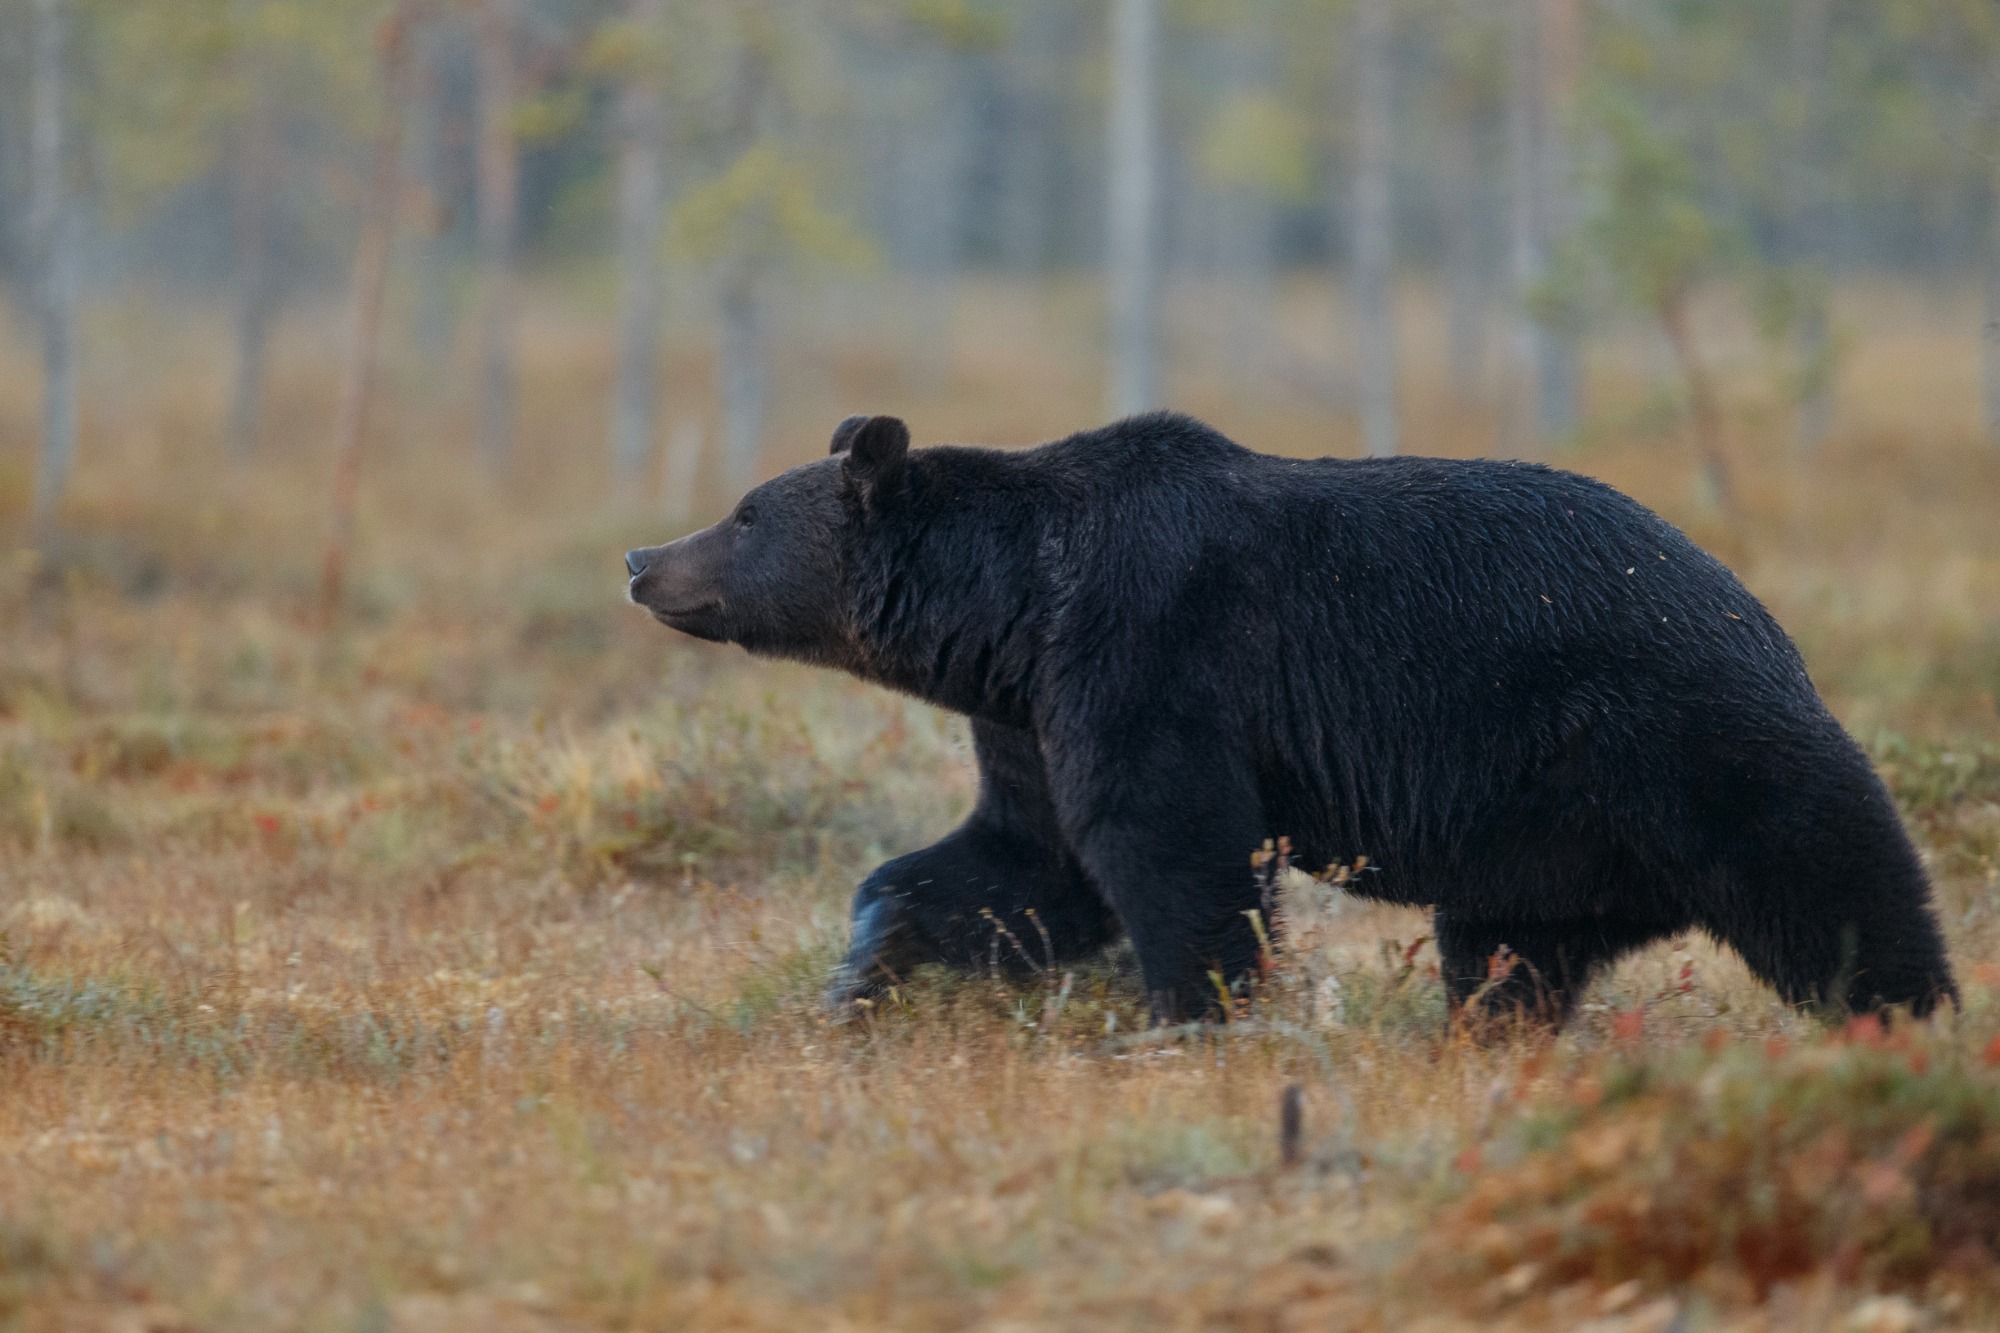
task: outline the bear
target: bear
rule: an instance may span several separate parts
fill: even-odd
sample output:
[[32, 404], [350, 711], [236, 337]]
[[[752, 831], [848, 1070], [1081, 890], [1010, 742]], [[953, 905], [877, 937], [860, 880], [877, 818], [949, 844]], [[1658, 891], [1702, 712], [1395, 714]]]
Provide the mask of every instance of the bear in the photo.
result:
[[1211, 1018], [1259, 961], [1257, 850], [1283, 835], [1300, 865], [1367, 862], [1352, 891], [1433, 911], [1443, 981], [1454, 1009], [1471, 998], [1559, 1025], [1595, 972], [1648, 942], [1699, 930], [1728, 946], [1789, 1003], [1862, 1011], [1900, 1005], [1921, 1016], [1957, 994], [1923, 868], [1882, 781], [1818, 695], [1789, 636], [1732, 574], [1665, 520], [1605, 483], [1532, 462], [1411, 457], [1306, 460], [1255, 453], [1187, 416], [1156, 412], [1022, 450], [911, 445], [896, 417], [850, 417], [835, 429], [829, 455], [756, 486], [714, 527], [627, 555], [628, 597], [683, 634], [847, 672], [969, 717], [979, 774], [977, 802], [959, 829], [868, 874], [853, 899], [851, 945], [827, 992], [830, 1005], [849, 1005], [928, 962], [1056, 966], [1128, 937], [1157, 1023]]

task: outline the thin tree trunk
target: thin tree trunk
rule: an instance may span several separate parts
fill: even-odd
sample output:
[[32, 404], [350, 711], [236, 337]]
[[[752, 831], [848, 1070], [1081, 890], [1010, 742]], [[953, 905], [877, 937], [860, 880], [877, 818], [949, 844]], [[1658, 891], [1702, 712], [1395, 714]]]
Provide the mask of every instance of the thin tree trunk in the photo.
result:
[[[662, 297], [658, 254], [663, 216], [661, 138], [664, 128], [664, 106], [656, 71], [648, 67], [630, 71], [621, 92], [618, 170], [618, 249], [620, 276], [619, 336], [612, 416], [612, 451], [615, 475], [625, 487], [643, 474], [652, 455], [658, 408], [658, 355]], [[632, 0], [627, 20], [648, 36], [656, 36], [664, 20], [664, 0]]]
[[1482, 395], [1486, 353], [1486, 284], [1481, 243], [1480, 137], [1470, 107], [1455, 106], [1443, 142], [1445, 188], [1452, 216], [1448, 219], [1446, 245], [1447, 359], [1453, 396], [1462, 404], [1476, 402]]
[[[1276, 334], [1273, 319], [1277, 298], [1276, 214], [1269, 182], [1247, 187], [1242, 183], [1211, 187], [1203, 193], [1212, 201], [1216, 230], [1215, 275], [1227, 296], [1214, 321], [1214, 336], [1221, 340], [1218, 358], [1246, 390], [1259, 391], [1275, 363]], [[1222, 50], [1222, 84], [1232, 96], [1250, 96], [1270, 91], [1277, 51], [1271, 6], [1266, 0], [1254, 0], [1243, 6], [1234, 31], [1226, 36]]]
[[1217, 337], [1221, 338], [1220, 359], [1245, 387], [1256, 387], [1274, 365], [1273, 346], [1275, 339], [1273, 316], [1277, 295], [1273, 208], [1268, 198], [1258, 191], [1233, 187], [1218, 192], [1216, 213], [1219, 230], [1216, 278], [1226, 285], [1227, 299], [1223, 317], [1215, 320]]
[[1158, 247], [1157, 88], [1160, 30], [1157, 0], [1115, 0], [1112, 13], [1107, 260], [1110, 298], [1111, 368], [1107, 407], [1114, 418], [1157, 407], [1159, 398], [1156, 316]]
[[919, 54], [904, 86], [900, 113], [905, 125], [899, 157], [897, 214], [901, 217], [908, 282], [903, 299], [914, 339], [912, 365], [919, 383], [932, 393], [943, 385], [951, 369], [951, 332], [962, 231], [962, 205], [967, 179], [968, 139], [965, 60], [961, 52], [945, 48]]
[[421, 228], [414, 234], [414, 342], [429, 372], [435, 375], [448, 360], [453, 335], [451, 208], [455, 172], [448, 137], [444, 71], [447, 32], [441, 24], [427, 20], [411, 36], [408, 139], [410, 167], [422, 199]]
[[1508, 86], [1506, 112], [1508, 198], [1509, 268], [1513, 291], [1512, 370], [1502, 452], [1517, 456], [1538, 454], [1542, 449], [1535, 395], [1542, 380], [1547, 341], [1536, 315], [1536, 302], [1544, 276], [1545, 259], [1538, 201], [1540, 187], [1538, 161], [1541, 72], [1538, 0], [1507, 0]]
[[[1985, 318], [1982, 341], [1982, 380], [1984, 417], [1988, 442], [2000, 447], [2000, 142], [1989, 142], [1987, 149], [1990, 155], [1987, 168], [1988, 208], [1988, 249], [1985, 279]], [[2000, 118], [2000, 49], [1996, 49], [1989, 70], [1989, 114]]]
[[492, 472], [504, 471], [512, 458], [516, 404], [516, 316], [515, 265], [518, 219], [518, 148], [512, 124], [515, 97], [514, 36], [514, 0], [482, 0], [478, 15], [478, 109], [477, 247], [482, 299], [478, 440], [480, 454]]
[[690, 519], [694, 511], [694, 494], [697, 482], [704, 434], [701, 422], [691, 416], [676, 420], [668, 435], [663, 473], [661, 516], [669, 525], [677, 527]]
[[257, 454], [265, 393], [269, 332], [276, 306], [272, 257], [272, 223], [279, 168], [276, 108], [265, 56], [252, 51], [251, 90], [241, 155], [236, 165], [237, 265], [234, 322], [236, 351], [229, 423], [230, 459], [237, 467], [247, 465]]
[[363, 224], [355, 259], [351, 321], [335, 422], [335, 469], [332, 486], [330, 534], [323, 567], [321, 607], [322, 624], [330, 629], [338, 622], [352, 540], [362, 458], [399, 191], [401, 122], [410, 10], [400, 4], [383, 21], [376, 40], [385, 91], [381, 121], [373, 148]]
[[1805, 453], [1817, 450], [1830, 430], [1833, 406], [1832, 352], [1825, 291], [1817, 285], [1827, 277], [1821, 183], [1826, 169], [1824, 130], [1827, 45], [1830, 20], [1830, 0], [1792, 0], [1792, 60], [1801, 117], [1798, 140], [1790, 156], [1789, 204], [1792, 260], [1811, 277], [1796, 333], [1800, 380], [1796, 443]]
[[1397, 368], [1394, 293], [1394, 258], [1392, 168], [1393, 75], [1389, 0], [1358, 0], [1355, 30], [1359, 100], [1357, 119], [1358, 164], [1355, 207], [1355, 254], [1358, 315], [1361, 425], [1365, 450], [1370, 457], [1388, 457], [1398, 451]]
[[994, 147], [999, 184], [996, 201], [995, 237], [999, 260], [1011, 274], [1039, 273], [1047, 258], [1051, 233], [1051, 179], [1055, 144], [1061, 121], [1045, 83], [1044, 69], [1062, 59], [1058, 14], [1043, 0], [1021, 5], [1012, 47], [1001, 66], [1003, 120]]
[[1675, 292], [1662, 303], [1657, 313], [1687, 387], [1693, 438], [1706, 489], [1724, 515], [1733, 522], [1737, 515], [1733, 482], [1723, 444], [1722, 415], [1714, 385], [1694, 339], [1686, 293]]
[[722, 459], [725, 485], [733, 499], [754, 484], [761, 459], [768, 376], [763, 298], [750, 265], [740, 264], [724, 278], [720, 298], [720, 330], [718, 361], [722, 415]]
[[[1581, 56], [1579, 0], [1540, 0], [1538, 77], [1539, 134], [1536, 148], [1539, 208], [1544, 260], [1562, 247], [1575, 221], [1575, 182], [1569, 136]], [[1575, 332], [1559, 319], [1543, 321], [1545, 346], [1538, 389], [1537, 425], [1544, 441], [1563, 441], [1574, 437], [1578, 425], [1581, 378], [1580, 350]]]
[[75, 460], [77, 429], [78, 367], [76, 319], [77, 269], [73, 219], [69, 215], [65, 170], [65, 59], [67, 11], [66, 0], [35, 0], [31, 148], [31, 205], [38, 272], [38, 312], [43, 361], [42, 435], [35, 500], [35, 523], [43, 537], [51, 530]]
[[1985, 278], [1985, 320], [1982, 333], [1982, 381], [1984, 416], [1987, 441], [2000, 447], [2000, 154], [1996, 154], [1988, 169], [1988, 249]]

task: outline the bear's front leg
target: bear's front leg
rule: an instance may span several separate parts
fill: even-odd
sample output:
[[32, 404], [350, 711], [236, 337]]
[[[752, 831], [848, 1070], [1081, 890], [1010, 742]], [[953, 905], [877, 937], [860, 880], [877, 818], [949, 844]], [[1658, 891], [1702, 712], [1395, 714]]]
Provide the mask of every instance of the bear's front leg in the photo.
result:
[[1012, 972], [1027, 972], [1089, 955], [1115, 939], [1119, 921], [1088, 881], [1057, 825], [1039, 750], [1030, 732], [976, 720], [972, 728], [981, 775], [980, 799], [965, 824], [935, 845], [887, 862], [865, 878], [854, 899], [850, 948], [828, 986], [827, 1003], [837, 1010], [877, 992], [927, 961], [971, 968], [995, 960]]
[[1251, 858], [1266, 837], [1261, 804], [1253, 776], [1233, 756], [1224, 736], [1213, 733], [1217, 712], [1204, 717], [1151, 716], [1130, 731], [1114, 730], [1123, 743], [1116, 751], [1090, 732], [1058, 751], [1050, 773], [1061, 821], [1088, 875], [1117, 913], [1138, 955], [1156, 1022], [1164, 1024], [1203, 1019], [1222, 1010], [1226, 991], [1258, 965], [1259, 943], [1247, 913], [1262, 906]]

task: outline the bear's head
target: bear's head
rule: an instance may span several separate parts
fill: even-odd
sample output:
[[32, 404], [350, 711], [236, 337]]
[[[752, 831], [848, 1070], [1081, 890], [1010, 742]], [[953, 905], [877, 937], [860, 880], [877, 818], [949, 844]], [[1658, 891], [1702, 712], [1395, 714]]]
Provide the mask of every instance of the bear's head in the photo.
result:
[[666, 625], [698, 638], [733, 643], [759, 654], [844, 666], [854, 650], [853, 597], [848, 584], [850, 535], [900, 482], [908, 454], [910, 434], [901, 419], [885, 416], [855, 416], [842, 421], [833, 434], [829, 458], [792, 469], [748, 492], [723, 521], [666, 545], [627, 552], [628, 596]]

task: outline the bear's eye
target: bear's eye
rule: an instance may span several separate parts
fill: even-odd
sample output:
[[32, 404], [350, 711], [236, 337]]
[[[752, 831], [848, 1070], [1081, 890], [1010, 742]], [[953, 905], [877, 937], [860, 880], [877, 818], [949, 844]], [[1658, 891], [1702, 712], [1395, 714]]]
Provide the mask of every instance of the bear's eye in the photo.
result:
[[747, 528], [753, 526], [756, 520], [756, 511], [754, 507], [746, 505], [739, 509], [736, 515], [736, 525], [742, 528]]

